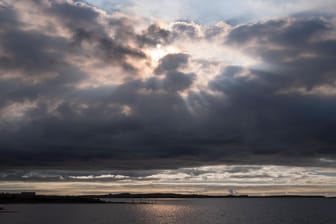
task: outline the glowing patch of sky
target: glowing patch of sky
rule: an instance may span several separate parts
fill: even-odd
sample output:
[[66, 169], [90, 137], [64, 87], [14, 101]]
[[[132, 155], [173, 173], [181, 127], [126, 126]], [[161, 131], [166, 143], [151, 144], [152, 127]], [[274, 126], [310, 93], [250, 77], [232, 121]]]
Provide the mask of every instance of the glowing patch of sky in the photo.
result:
[[215, 22], [221, 20], [236, 22], [243, 21], [252, 21], [274, 17], [285, 17], [290, 15], [308, 12], [321, 13], [334, 13], [334, 9], [336, 8], [336, 1], [332, 0], [307, 1], [301, 0], [275, 0], [271, 1], [259, 0], [233, 0], [223, 1], [211, 0], [207, 1], [199, 0], [160, 1], [146, 0], [125, 0], [127, 1], [113, 0], [109, 1], [105, 0], [85, 0], [86, 2], [108, 11], [119, 11], [130, 12], [149, 18], [158, 18], [162, 20], [177, 20], [181, 19], [194, 20], [202, 23]]

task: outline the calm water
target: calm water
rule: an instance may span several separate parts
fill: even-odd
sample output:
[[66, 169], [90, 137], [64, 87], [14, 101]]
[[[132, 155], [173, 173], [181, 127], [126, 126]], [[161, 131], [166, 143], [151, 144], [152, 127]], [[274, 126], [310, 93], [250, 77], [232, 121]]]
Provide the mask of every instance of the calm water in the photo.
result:
[[244, 199], [188, 199], [166, 200], [155, 200], [153, 204], [98, 204], [92, 205], [88, 204], [72, 205], [68, 204], [22, 205], [1, 205], [7, 212], [0, 212], [0, 224], [7, 224], [93, 224], [181, 224], [215, 224], [219, 223], [224, 224], [302, 224], [336, 224], [336, 200], [334, 199], [270, 199]]

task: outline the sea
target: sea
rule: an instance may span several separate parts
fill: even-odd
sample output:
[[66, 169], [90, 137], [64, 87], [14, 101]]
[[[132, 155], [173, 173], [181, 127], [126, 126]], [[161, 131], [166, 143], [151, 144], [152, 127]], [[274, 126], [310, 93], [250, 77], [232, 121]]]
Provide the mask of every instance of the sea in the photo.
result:
[[336, 224], [336, 199], [310, 198], [215, 198], [209, 199], [204, 198], [202, 199], [130, 199], [126, 201], [123, 199], [113, 199], [119, 202], [128, 202], [117, 204], [8, 204], [0, 205], [0, 224]]

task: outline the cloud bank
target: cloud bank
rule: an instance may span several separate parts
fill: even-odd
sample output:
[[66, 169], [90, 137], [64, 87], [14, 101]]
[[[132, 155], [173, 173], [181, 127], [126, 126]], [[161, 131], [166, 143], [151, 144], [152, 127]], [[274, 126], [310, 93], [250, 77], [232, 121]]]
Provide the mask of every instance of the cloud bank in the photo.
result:
[[34, 189], [39, 193], [50, 194], [98, 194], [130, 192], [136, 193], [157, 192], [192, 193], [218, 195], [233, 194], [267, 195], [282, 194], [323, 195], [330, 196], [335, 195], [336, 173], [335, 169], [316, 167], [297, 167], [275, 166], [243, 165], [221, 165], [217, 166], [205, 166], [189, 168], [183, 168], [171, 170], [109, 170], [91, 171], [33, 170], [15, 170], [0, 173], [0, 189], [12, 192], [17, 192]]
[[36, 1], [0, 1], [0, 165], [2, 169], [22, 168], [107, 169], [158, 169], [223, 164], [271, 164], [309, 166], [335, 166], [335, 162], [336, 94], [336, 68], [335, 64], [336, 40], [336, 17], [323, 15], [293, 16], [237, 25], [221, 22], [211, 25], [203, 25], [187, 21], [153, 21], [138, 15], [119, 12], [108, 13], [85, 3], [73, 1]]

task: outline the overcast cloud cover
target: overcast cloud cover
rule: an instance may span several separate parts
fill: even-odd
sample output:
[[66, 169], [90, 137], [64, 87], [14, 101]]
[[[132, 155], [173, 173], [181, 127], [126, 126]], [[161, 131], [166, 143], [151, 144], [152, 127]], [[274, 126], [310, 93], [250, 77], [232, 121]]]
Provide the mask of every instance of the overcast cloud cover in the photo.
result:
[[[336, 137], [336, 18], [332, 9], [336, 8], [335, 1], [224, 1], [166, 1], [159, 3], [155, 1], [74, 1], [52, 0], [9, 1], [0, 0], [0, 164], [2, 181], [23, 180], [28, 177], [40, 182], [42, 177], [50, 181], [75, 181], [107, 179], [111, 181], [123, 179], [137, 181], [141, 180], [118, 172], [139, 170], [142, 181], [154, 175], [155, 184], [162, 179], [169, 180], [170, 171], [184, 174], [173, 181], [201, 182], [202, 176], [185, 177], [187, 167], [197, 167], [198, 171], [213, 165], [259, 166], [268, 172], [254, 173], [253, 177], [236, 176], [250, 185], [252, 180], [276, 184], [276, 179], [266, 179], [275, 173], [269, 170], [275, 165], [279, 165], [288, 172], [288, 177], [279, 180], [281, 185], [295, 183], [290, 166], [301, 169], [302, 181], [300, 185], [309, 185], [309, 180], [316, 178], [326, 187], [335, 185]], [[225, 171], [216, 181], [235, 179]], [[70, 174], [74, 170], [93, 173]], [[31, 171], [37, 175], [24, 176]], [[216, 174], [216, 168], [209, 173]]]

